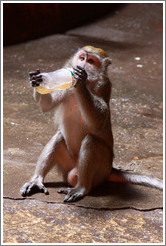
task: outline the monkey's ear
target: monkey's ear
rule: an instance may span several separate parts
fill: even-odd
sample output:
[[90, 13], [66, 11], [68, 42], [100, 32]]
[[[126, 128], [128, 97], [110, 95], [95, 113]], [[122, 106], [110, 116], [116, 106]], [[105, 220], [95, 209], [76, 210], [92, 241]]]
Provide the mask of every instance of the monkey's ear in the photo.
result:
[[111, 64], [112, 64], [112, 62], [111, 58], [107, 57], [106, 58], [105, 57], [103, 61], [105, 65], [106, 66], [107, 66]]
[[103, 59], [103, 68], [107, 68], [111, 63], [112, 65], [112, 61], [111, 58], [107, 57]]

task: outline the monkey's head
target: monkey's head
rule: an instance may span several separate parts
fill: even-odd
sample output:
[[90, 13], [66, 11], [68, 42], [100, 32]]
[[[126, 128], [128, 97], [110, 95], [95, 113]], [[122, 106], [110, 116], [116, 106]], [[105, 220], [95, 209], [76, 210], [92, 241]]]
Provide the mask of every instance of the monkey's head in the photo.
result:
[[109, 64], [111, 64], [111, 60], [106, 52], [103, 50], [102, 49], [91, 46], [86, 46], [78, 50], [78, 52], [74, 55], [72, 63], [72, 66], [79, 66], [83, 68], [84, 68], [87, 73], [88, 77], [89, 82], [90, 81], [94, 80], [99, 79], [99, 77], [103, 75], [103, 73], [106, 73], [106, 70]]

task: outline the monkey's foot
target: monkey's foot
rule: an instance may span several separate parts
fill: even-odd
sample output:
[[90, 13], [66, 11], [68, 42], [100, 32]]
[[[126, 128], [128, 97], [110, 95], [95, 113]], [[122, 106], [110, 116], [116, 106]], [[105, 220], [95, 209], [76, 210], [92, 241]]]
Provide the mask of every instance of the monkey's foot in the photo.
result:
[[44, 192], [47, 196], [49, 193], [47, 189], [43, 184], [43, 183], [38, 182], [38, 183], [34, 181], [35, 182], [31, 181], [27, 183], [26, 183], [21, 187], [20, 192], [22, 196], [26, 196], [30, 195], [36, 190]]
[[85, 187], [81, 186], [77, 187], [71, 188], [62, 188], [58, 190], [58, 194], [59, 193], [67, 194], [66, 195], [64, 199], [64, 202], [73, 202], [82, 198], [84, 198], [82, 197], [86, 194], [85, 190], [86, 191]]

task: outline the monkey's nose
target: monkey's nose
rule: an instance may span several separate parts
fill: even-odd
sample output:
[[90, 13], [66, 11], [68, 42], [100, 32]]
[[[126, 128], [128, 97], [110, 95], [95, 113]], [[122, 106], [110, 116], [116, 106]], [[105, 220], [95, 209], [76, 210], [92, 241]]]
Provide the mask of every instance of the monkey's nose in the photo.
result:
[[85, 67], [86, 60], [85, 60], [81, 62], [79, 66], [84, 69]]

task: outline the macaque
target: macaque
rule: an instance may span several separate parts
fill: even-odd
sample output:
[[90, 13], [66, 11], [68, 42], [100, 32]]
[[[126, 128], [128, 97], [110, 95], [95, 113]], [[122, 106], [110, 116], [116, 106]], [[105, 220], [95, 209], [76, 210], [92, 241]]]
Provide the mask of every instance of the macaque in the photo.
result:
[[[113, 136], [111, 126], [111, 114], [109, 104], [111, 93], [111, 83], [107, 74], [107, 67], [111, 64], [111, 60], [104, 50], [90, 46], [85, 46], [77, 51], [66, 63], [64, 66], [73, 69], [74, 76], [77, 81], [75, 86], [66, 90], [60, 91], [54, 91], [45, 95], [39, 94], [34, 88], [34, 98], [43, 112], [55, 109], [54, 117], [55, 121], [58, 126], [58, 130], [44, 148], [37, 162], [35, 173], [28, 183], [25, 183], [20, 190], [22, 196], [29, 195], [35, 187], [47, 194], [48, 190], [44, 185], [44, 179], [47, 173], [56, 165], [62, 174], [64, 181], [68, 183], [70, 187], [58, 189], [58, 192], [66, 194], [63, 202], [72, 202], [82, 198], [90, 192], [92, 188], [97, 186], [108, 180], [113, 181], [135, 183], [162, 189], [162, 181], [154, 177], [128, 173], [116, 169], [112, 167], [114, 155], [113, 150]], [[30, 81], [33, 88], [42, 84], [42, 76], [39, 71], [30, 74]]]

